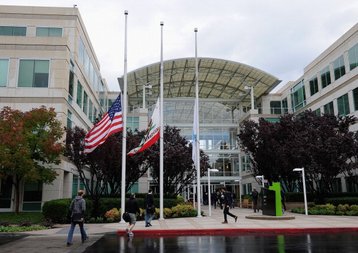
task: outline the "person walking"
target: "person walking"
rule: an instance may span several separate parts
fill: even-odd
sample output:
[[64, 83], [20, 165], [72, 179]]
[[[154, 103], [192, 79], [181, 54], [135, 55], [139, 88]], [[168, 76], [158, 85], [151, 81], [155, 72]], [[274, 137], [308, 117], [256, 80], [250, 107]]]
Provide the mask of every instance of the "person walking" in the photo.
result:
[[234, 218], [235, 222], [237, 222], [238, 216], [235, 215], [229, 212], [231, 203], [230, 201], [231, 197], [231, 193], [226, 191], [225, 189], [222, 189], [222, 194], [224, 195], [223, 202], [223, 207], [224, 221], [221, 223], [226, 224], [228, 223], [227, 219], [227, 215], [228, 215]]
[[151, 225], [152, 227], [151, 222], [154, 216], [155, 211], [154, 200], [152, 192], [152, 190], [149, 190], [145, 200], [145, 227], [150, 227]]
[[254, 188], [251, 194], [252, 199], [253, 203], [253, 204], [254, 213], [256, 213], [256, 211], [260, 211], [258, 209], [258, 195], [259, 195], [256, 189]]
[[128, 212], [129, 216], [130, 216], [130, 220], [126, 229], [127, 235], [130, 237], [134, 235], [132, 231], [136, 223], [136, 218], [137, 214], [140, 214], [140, 210], [134, 193], [131, 193], [130, 197], [129, 198], [126, 202], [126, 206], [125, 211]]
[[83, 198], [84, 194], [84, 190], [79, 190], [76, 197], [72, 201], [70, 205], [71, 217], [71, 225], [70, 229], [68, 233], [67, 242], [67, 246], [71, 246], [72, 245], [73, 235], [76, 224], [78, 224], [80, 228], [81, 236], [82, 243], [84, 243], [88, 238], [84, 228], [84, 216], [86, 209], [86, 203], [84, 199]]

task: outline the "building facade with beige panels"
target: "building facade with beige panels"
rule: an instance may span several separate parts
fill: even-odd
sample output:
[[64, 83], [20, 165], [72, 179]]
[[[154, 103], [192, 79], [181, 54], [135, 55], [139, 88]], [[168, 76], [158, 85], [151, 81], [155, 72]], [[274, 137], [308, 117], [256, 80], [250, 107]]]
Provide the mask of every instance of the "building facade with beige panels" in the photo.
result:
[[[42, 106], [54, 108], [63, 126], [71, 127], [76, 125], [85, 129], [89, 129], [99, 113], [105, 111], [107, 100], [106, 95], [108, 90], [105, 80], [101, 77], [99, 64], [79, 12], [78, 8], [27, 7], [13, 6], [0, 6], [0, 107], [9, 106], [14, 109], [25, 111]], [[55, 168], [58, 175], [57, 179], [51, 185], [33, 184], [23, 184], [21, 198], [22, 202], [21, 210], [40, 210], [42, 204], [46, 201], [52, 199], [71, 197], [81, 185], [74, 166], [62, 158], [62, 163]], [[13, 191], [9, 189], [10, 180], [1, 179], [0, 184], [1, 191], [0, 200], [0, 211], [8, 211], [13, 210]]]

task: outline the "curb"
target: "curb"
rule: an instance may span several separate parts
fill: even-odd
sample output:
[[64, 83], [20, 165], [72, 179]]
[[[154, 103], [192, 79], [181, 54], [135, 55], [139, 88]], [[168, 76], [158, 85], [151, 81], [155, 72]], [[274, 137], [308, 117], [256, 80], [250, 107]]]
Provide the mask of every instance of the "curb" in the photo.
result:
[[[221, 229], [191, 229], [169, 230], [134, 230], [135, 235], [151, 237], [152, 236], [189, 236], [212, 235], [222, 235], [226, 236], [235, 235], [261, 234], [273, 235], [274, 234], [291, 234], [314, 233], [330, 233], [353, 232], [358, 232], [358, 227], [339, 227], [335, 228], [260, 228], [243, 228]], [[123, 230], [117, 230], [117, 235], [126, 235], [126, 232]]]

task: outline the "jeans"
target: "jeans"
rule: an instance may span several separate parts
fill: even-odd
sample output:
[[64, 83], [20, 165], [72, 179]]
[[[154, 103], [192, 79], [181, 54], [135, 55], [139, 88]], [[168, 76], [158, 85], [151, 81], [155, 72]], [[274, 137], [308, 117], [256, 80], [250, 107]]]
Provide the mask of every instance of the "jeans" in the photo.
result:
[[150, 224], [154, 216], [154, 213], [153, 213], [146, 211], [145, 216], [145, 225]]
[[72, 243], [73, 235], [76, 224], [78, 224], [80, 228], [82, 242], [86, 240], [87, 239], [87, 235], [84, 229], [84, 223], [82, 222], [71, 222], [71, 226], [69, 232], [68, 231], [67, 243], [73, 244]]

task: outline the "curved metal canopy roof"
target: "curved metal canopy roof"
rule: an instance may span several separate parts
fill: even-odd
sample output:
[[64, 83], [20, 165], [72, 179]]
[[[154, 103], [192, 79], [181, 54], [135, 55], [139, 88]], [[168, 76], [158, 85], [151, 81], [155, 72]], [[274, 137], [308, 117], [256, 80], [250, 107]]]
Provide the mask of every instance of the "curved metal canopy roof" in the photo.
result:
[[[269, 93], [280, 81], [275, 77], [259, 69], [240, 63], [221, 59], [209, 58], [198, 58], [199, 80], [199, 98], [218, 98], [224, 100], [235, 100], [249, 104], [250, 100], [250, 92], [243, 87], [248, 86], [254, 86], [254, 95], [257, 100], [261, 96]], [[164, 98], [191, 97], [195, 98], [195, 58], [171, 59], [163, 62], [163, 70], [164, 76], [163, 80], [164, 88]], [[133, 105], [141, 101], [143, 94], [143, 86], [150, 84], [152, 87], [152, 98], [156, 99], [159, 95], [160, 89], [160, 62], [142, 67], [127, 74], [128, 99], [129, 105]]]

